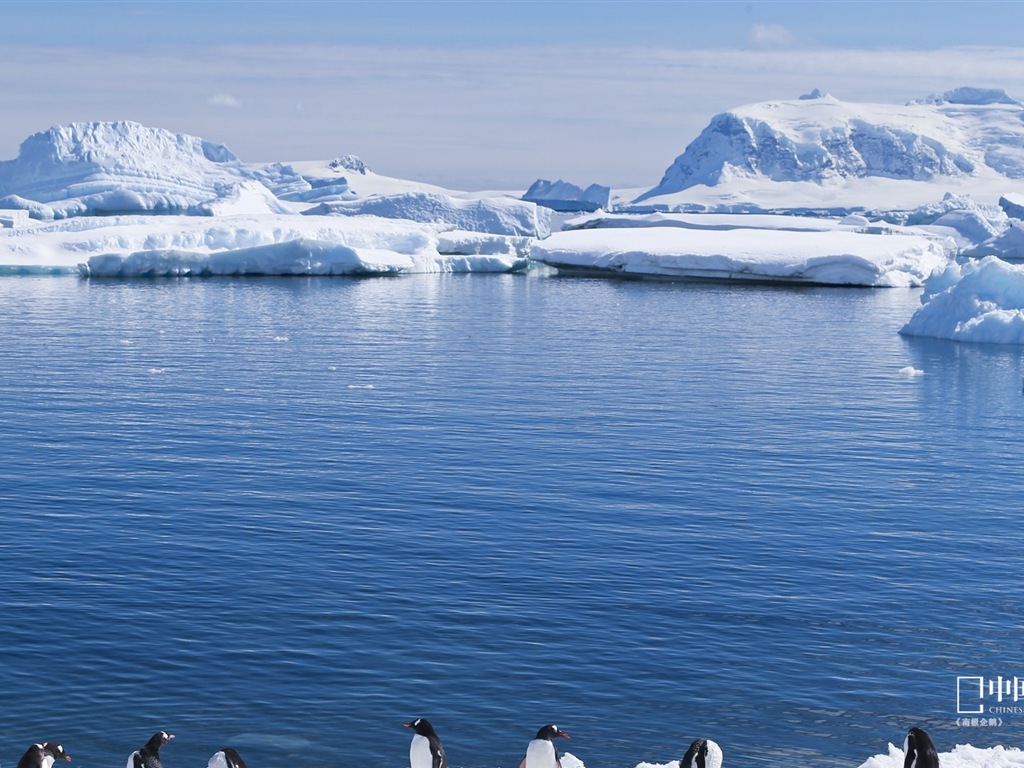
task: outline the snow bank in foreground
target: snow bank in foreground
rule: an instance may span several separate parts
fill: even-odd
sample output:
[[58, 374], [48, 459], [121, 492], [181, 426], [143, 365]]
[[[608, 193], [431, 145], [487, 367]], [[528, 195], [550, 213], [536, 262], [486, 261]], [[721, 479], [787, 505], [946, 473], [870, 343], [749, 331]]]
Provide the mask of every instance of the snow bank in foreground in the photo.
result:
[[[989, 748], [977, 748], [970, 745], [957, 745], [949, 752], [940, 752], [938, 756], [941, 768], [1024, 768], [1024, 752], [1016, 748], [1007, 748], [1000, 746]], [[888, 747], [888, 754], [875, 755], [862, 764], [859, 768], [903, 768], [905, 757], [903, 750], [890, 743]]]
[[596, 229], [559, 232], [533, 245], [530, 253], [534, 259], [563, 271], [623, 276], [869, 286], [918, 286], [937, 268], [943, 266], [949, 258], [941, 242], [921, 236], [867, 234], [848, 231], [789, 231], [762, 229], [693, 230], [676, 227], [653, 227], [634, 229]]
[[[999, 746], [988, 748], [977, 748], [970, 745], [957, 745], [949, 752], [939, 752], [939, 760], [941, 768], [1024, 768], [1024, 752], [1018, 749]], [[890, 743], [888, 747], [888, 754], [879, 754], [869, 758], [858, 768], [903, 768], [905, 755], [902, 749]], [[674, 760], [666, 763], [641, 762], [634, 768], [679, 768], [679, 760]], [[725, 766], [731, 765], [727, 751], [723, 761]]]
[[440, 193], [412, 192], [374, 196], [354, 201], [323, 203], [305, 212], [311, 215], [372, 215], [387, 218], [401, 218], [418, 222], [443, 224], [445, 229], [457, 229], [515, 236], [545, 237], [550, 231], [550, 211], [527, 202], [510, 198], [489, 198], [474, 200], [457, 199]]
[[1024, 266], [1012, 265], [991, 256], [978, 261], [969, 261], [963, 264], [951, 263], [927, 279], [921, 305], [901, 331], [903, 335], [932, 337], [960, 341], [1011, 344], [1024, 344]]

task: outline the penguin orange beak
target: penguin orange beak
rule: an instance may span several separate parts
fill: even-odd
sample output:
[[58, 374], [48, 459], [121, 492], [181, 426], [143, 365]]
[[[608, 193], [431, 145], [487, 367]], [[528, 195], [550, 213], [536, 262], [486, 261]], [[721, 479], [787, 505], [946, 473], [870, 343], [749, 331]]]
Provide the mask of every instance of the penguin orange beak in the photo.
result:
[[565, 738], [571, 738], [571, 735], [563, 731], [560, 731], [558, 735]]
[[410, 729], [413, 725], [411, 722], [409, 723], [404, 723], [403, 726], [406, 727], [410, 727]]
[[72, 757], [69, 755], [65, 755], [64, 757], [65, 761], [69, 761], [68, 762], [72, 761]]

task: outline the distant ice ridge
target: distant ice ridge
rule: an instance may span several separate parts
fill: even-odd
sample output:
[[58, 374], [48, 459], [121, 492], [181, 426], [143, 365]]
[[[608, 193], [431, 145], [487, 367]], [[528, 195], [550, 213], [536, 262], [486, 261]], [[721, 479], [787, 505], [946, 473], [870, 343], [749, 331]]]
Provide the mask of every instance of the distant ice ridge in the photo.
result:
[[509, 198], [488, 198], [473, 200], [463, 200], [439, 193], [407, 192], [388, 195], [377, 195], [348, 202], [325, 202], [304, 212], [308, 215], [325, 215], [348, 216], [371, 215], [387, 218], [402, 218], [424, 223], [440, 224], [447, 228], [467, 230], [514, 236], [543, 237], [550, 233], [550, 212], [531, 203]]
[[609, 187], [593, 184], [585, 189], [566, 181], [560, 180], [554, 182], [543, 179], [537, 179], [522, 196], [523, 200], [536, 203], [558, 211], [592, 211], [609, 208], [611, 192]]
[[636, 217], [602, 214], [567, 222], [566, 229], [532, 245], [532, 258], [564, 272], [638, 278], [648, 278], [899, 287], [921, 285], [929, 274], [948, 263], [955, 248], [950, 240], [889, 226], [870, 227], [860, 216], [843, 221], [801, 220], [794, 217], [658, 214]]
[[982, 260], [969, 260], [962, 263], [951, 262], [944, 269], [938, 270], [925, 281], [920, 307], [900, 332], [904, 335], [940, 338], [958, 341], [1024, 345], [1024, 266], [1010, 264], [990, 255]]

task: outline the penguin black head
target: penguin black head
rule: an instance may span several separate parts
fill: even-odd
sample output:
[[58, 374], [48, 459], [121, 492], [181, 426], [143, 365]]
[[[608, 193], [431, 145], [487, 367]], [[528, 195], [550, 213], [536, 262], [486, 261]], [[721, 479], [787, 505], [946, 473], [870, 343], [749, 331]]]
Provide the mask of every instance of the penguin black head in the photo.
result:
[[904, 744], [905, 759], [903, 768], [939, 768], [939, 762], [936, 749], [929, 735], [922, 729], [912, 727], [908, 731]]
[[71, 761], [72, 757], [66, 753], [62, 745], [51, 742], [47, 742], [43, 744], [44, 752], [50, 755], [56, 760], [62, 759], [66, 761]]
[[18, 763], [17, 768], [51, 768], [56, 760], [63, 759], [69, 762], [72, 758], [64, 751], [62, 746], [55, 742], [35, 743], [29, 747]]
[[560, 730], [556, 725], [551, 724], [541, 727], [535, 738], [540, 739], [552, 740], [557, 737], [571, 738], [570, 734]]
[[410, 722], [402, 724], [406, 727], [410, 728], [419, 735], [426, 737], [437, 736], [436, 732], [430, 722], [424, 718], [418, 718]]
[[721, 749], [716, 742], [701, 738], [692, 742], [680, 763], [680, 768], [721, 768], [723, 757]]
[[158, 753], [160, 748], [164, 746], [169, 741], [175, 738], [173, 734], [170, 734], [164, 731], [159, 731], [152, 736], [143, 748], [145, 750], [153, 754]]

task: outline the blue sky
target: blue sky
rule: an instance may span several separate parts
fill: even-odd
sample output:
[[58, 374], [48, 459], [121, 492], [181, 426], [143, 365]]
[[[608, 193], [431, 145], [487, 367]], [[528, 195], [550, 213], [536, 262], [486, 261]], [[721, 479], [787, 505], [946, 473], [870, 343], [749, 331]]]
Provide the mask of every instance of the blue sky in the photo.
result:
[[816, 87], [845, 100], [899, 102], [964, 85], [1000, 87], [1024, 99], [1024, 2], [900, 2], [645, 1], [615, 2], [505, 0], [333, 2], [216, 2], [57, 2], [0, 2], [0, 97], [5, 106], [0, 128], [0, 158], [11, 158], [28, 134], [67, 121], [127, 119], [224, 143], [249, 162], [325, 159], [348, 153], [359, 155], [376, 171], [462, 188], [518, 188], [539, 177], [621, 186], [651, 186], [714, 114], [746, 102], [795, 97]]

